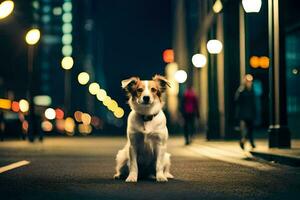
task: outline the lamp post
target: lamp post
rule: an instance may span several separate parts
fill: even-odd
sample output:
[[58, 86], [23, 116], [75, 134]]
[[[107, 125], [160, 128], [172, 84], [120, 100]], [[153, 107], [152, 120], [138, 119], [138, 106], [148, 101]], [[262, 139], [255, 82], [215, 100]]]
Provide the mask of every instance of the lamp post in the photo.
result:
[[34, 93], [33, 88], [33, 67], [34, 49], [34, 45], [37, 44], [40, 38], [40, 31], [37, 29], [32, 29], [27, 32], [27, 33], [25, 37], [25, 40], [28, 45], [28, 94], [27, 94], [29, 101], [29, 124], [28, 133], [29, 141], [32, 142], [34, 141], [34, 136], [37, 131], [37, 127], [35, 114], [35, 110], [33, 98]]
[[268, 0], [268, 10], [269, 32], [269, 50], [270, 64], [269, 71], [270, 111], [269, 141], [269, 147], [290, 148], [291, 144], [291, 138], [289, 129], [287, 125], [287, 116], [286, 93], [286, 78], [285, 49], [285, 40], [284, 15], [283, 11], [285, 6], [285, 2], [281, 0]]
[[66, 116], [69, 116], [70, 112], [71, 104], [71, 70], [74, 64], [74, 61], [72, 57], [70, 56], [64, 56], [61, 62], [61, 66], [65, 71], [65, 80], [64, 84], [65, 94], [64, 98], [65, 110]]
[[247, 61], [246, 60], [248, 52], [247, 51], [247, 36], [246, 31], [245, 16], [245, 12], [248, 13], [257, 13], [259, 12], [261, 8], [262, 2], [261, 0], [242, 0], [242, 3], [239, 4], [239, 29], [240, 37], [239, 35], [240, 55], [240, 83], [244, 82], [243, 81], [243, 78], [246, 73], [246, 65]]
[[210, 67], [208, 68], [209, 74], [209, 92], [210, 90], [209, 99], [208, 121], [207, 140], [213, 139], [217, 139], [219, 138], [220, 130], [220, 120], [218, 102], [218, 79], [217, 72], [218, 72], [217, 68], [216, 55], [214, 54], [219, 54], [222, 50], [223, 46], [221, 42], [219, 40], [213, 39], [214, 40], [209, 40], [207, 43], [207, 49], [210, 55], [209, 58], [210, 63]]

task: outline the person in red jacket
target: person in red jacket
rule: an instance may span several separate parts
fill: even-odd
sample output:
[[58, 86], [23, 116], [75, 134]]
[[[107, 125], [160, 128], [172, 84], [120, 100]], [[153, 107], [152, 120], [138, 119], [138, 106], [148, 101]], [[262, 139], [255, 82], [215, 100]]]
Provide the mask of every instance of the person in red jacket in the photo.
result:
[[185, 144], [188, 145], [190, 144], [194, 135], [196, 131], [195, 124], [195, 120], [200, 118], [199, 117], [198, 98], [191, 85], [189, 86], [188, 86], [183, 95], [182, 103], [181, 107], [181, 111], [184, 119], [184, 128]]

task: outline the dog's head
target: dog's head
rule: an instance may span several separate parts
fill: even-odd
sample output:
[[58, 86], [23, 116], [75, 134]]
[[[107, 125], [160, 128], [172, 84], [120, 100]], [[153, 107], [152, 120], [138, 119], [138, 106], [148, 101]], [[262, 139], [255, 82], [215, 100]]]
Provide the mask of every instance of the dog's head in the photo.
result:
[[162, 99], [162, 95], [166, 90], [167, 86], [171, 87], [168, 81], [165, 77], [159, 75], [155, 75], [152, 79], [153, 80], [142, 80], [141, 81], [139, 77], [132, 77], [128, 79], [122, 81], [122, 88], [126, 91], [128, 96], [129, 96], [129, 103], [132, 109], [133, 109], [139, 112], [143, 112], [140, 114], [154, 114], [151, 112], [158, 112], [157, 109], [161, 109], [163, 105]]

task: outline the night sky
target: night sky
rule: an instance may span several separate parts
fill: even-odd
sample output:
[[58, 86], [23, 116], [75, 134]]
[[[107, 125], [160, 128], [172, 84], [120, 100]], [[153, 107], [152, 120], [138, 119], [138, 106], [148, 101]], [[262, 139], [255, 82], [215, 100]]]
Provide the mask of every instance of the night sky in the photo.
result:
[[[172, 34], [172, 25], [171, 0], [158, 1], [160, 0], [148, 1], [133, 0], [129, 1], [114, 0], [106, 1], [90, 0], [92, 7], [92, 11], [90, 14], [95, 24], [95, 40], [100, 41], [100, 49], [94, 52], [96, 59], [101, 61], [98, 65], [94, 66], [96, 74], [96, 81], [100, 82], [99, 77], [103, 76], [99, 74], [102, 70], [104, 73], [104, 87], [108, 90], [109, 95], [115, 99], [123, 105], [124, 97], [123, 92], [120, 87], [120, 81], [131, 76], [139, 76], [143, 79], [149, 79], [155, 74], [163, 74], [165, 65], [162, 59], [162, 53], [164, 49], [171, 48]], [[24, 40], [25, 31], [29, 29], [31, 25], [30, 21], [31, 17], [31, 5], [28, 1], [17, 0], [15, 3], [15, 10], [12, 16], [0, 22], [0, 53], [1, 67], [0, 76], [4, 81], [4, 88], [15, 91], [15, 99], [24, 98], [26, 93], [27, 71], [27, 52]], [[77, 71], [82, 69], [81, 64], [73, 66], [79, 69], [72, 69], [74, 72], [74, 86], [79, 87], [76, 81]], [[81, 12], [80, 7], [76, 9], [76, 3], [84, 3], [77, 1], [73, 1], [74, 5], [74, 19]], [[85, 29], [81, 25], [73, 29], [76, 30]], [[75, 58], [75, 62], [81, 63], [80, 57]], [[61, 61], [57, 61], [58, 65]], [[63, 71], [58, 72], [63, 74]]]
[[143, 79], [149, 79], [156, 73], [163, 74], [165, 65], [162, 59], [162, 51], [167, 48], [171, 47], [172, 24], [171, 17], [171, 0], [163, 1], [156, 0], [152, 1], [141, 1], [137, 0], [125, 1], [115, 1], [97, 1], [96, 10], [97, 15], [95, 21], [97, 27], [103, 36], [103, 67], [106, 79], [106, 84], [112, 96], [116, 97], [120, 95], [120, 81], [131, 76], [139, 76]]

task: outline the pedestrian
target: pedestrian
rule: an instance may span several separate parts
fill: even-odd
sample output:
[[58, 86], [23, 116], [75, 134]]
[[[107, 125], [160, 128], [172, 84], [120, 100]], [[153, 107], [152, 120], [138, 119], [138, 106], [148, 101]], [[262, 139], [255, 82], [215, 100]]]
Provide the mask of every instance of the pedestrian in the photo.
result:
[[188, 86], [183, 95], [181, 106], [181, 111], [183, 116], [184, 134], [185, 140], [185, 144], [188, 145], [192, 142], [192, 138], [194, 137], [196, 130], [195, 124], [197, 118], [199, 121], [199, 119], [198, 98], [191, 85], [188, 85]]
[[236, 92], [235, 96], [236, 110], [236, 117], [239, 121], [240, 127], [240, 146], [243, 150], [244, 148], [245, 142], [246, 142], [248, 138], [251, 145], [253, 149], [255, 146], [253, 135], [254, 122], [256, 114], [255, 96], [254, 91], [252, 86], [253, 84], [253, 76], [249, 74], [248, 74], [243, 77], [243, 82], [239, 87]]

